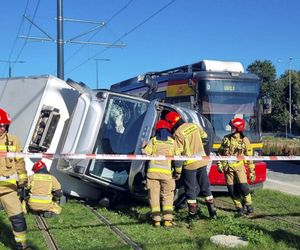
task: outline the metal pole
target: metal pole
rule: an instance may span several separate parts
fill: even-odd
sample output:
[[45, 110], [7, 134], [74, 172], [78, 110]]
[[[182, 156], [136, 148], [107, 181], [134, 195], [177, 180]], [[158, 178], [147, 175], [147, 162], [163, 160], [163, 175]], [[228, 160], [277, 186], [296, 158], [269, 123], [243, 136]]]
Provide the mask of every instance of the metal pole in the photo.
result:
[[98, 90], [99, 84], [99, 80], [98, 65], [98, 61], [110, 61], [110, 59], [95, 59], [96, 63], [96, 81], [97, 85], [96, 86]]
[[64, 49], [63, 30], [63, 15], [62, 0], [57, 0], [57, 77], [63, 80], [64, 80]]
[[10, 79], [12, 75], [11, 64], [12, 63], [9, 63], [9, 77]]
[[289, 60], [289, 132], [291, 136], [292, 120], [292, 118], [291, 105], [292, 107], [291, 102], [292, 104], [291, 95], [291, 71], [292, 57], [290, 57]]
[[96, 60], [96, 83], [97, 83], [96, 87], [98, 90], [98, 60]]
[[6, 63], [10, 64], [9, 65], [8, 77], [11, 78], [12, 76], [12, 68], [11, 64], [14, 63], [25, 63], [25, 61], [14, 61], [4, 60], [0, 60], [0, 62]]

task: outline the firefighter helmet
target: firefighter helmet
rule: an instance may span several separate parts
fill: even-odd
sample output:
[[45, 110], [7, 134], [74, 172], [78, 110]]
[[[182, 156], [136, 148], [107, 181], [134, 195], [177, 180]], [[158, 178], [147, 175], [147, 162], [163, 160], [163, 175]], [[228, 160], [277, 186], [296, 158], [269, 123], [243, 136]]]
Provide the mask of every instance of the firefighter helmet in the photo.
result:
[[169, 123], [171, 127], [172, 128], [173, 128], [177, 122], [181, 119], [181, 116], [176, 112], [172, 111], [170, 112], [166, 115], [166, 119]]
[[236, 128], [237, 131], [239, 132], [243, 132], [245, 129], [245, 121], [243, 119], [239, 118], [235, 118], [231, 120], [229, 124], [231, 127]]
[[171, 130], [170, 124], [166, 121], [164, 120], [160, 120], [156, 123], [155, 130], [156, 132], [159, 128], [160, 129], [164, 128], [169, 130], [170, 132]]
[[44, 168], [46, 168], [46, 164], [42, 161], [41, 160], [37, 161], [34, 165], [33, 164], [32, 171], [35, 173], [40, 170]]
[[9, 114], [4, 110], [2, 109], [0, 109], [0, 124], [9, 125], [10, 125], [11, 121]]

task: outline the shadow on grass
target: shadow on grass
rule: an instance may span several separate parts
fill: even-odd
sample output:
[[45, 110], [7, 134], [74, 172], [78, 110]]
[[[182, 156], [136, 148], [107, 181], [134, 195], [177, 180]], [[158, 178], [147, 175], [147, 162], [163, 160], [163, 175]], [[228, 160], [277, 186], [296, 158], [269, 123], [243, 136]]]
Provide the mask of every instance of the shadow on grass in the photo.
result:
[[[74, 225], [71, 226], [67, 225], [63, 226], [59, 225], [59, 226], [48, 225], [50, 231], [51, 230], [61, 230], [72, 229], [89, 228], [96, 228], [101, 227], [105, 228], [108, 226], [99, 222], [99, 224], [94, 224], [78, 225]], [[118, 226], [135, 225], [139, 223], [125, 223], [122, 222], [118, 223], [111, 223], [111, 226]], [[33, 231], [41, 231], [38, 229], [33, 229], [35, 230], [30, 230]]]
[[269, 230], [261, 226], [257, 225], [258, 226], [253, 226], [256, 230], [260, 230], [265, 234], [271, 236], [275, 243], [283, 242], [289, 247], [293, 248], [294, 249], [300, 249], [300, 236], [296, 234], [283, 229], [279, 229]]
[[0, 220], [0, 239], [1, 243], [2, 243], [7, 247], [14, 250], [15, 246], [14, 236], [12, 232], [12, 228], [8, 226]]
[[287, 245], [291, 247], [295, 247], [296, 249], [300, 249], [300, 236], [282, 229], [277, 229], [277, 230], [270, 232], [269, 230], [269, 235], [271, 235], [275, 242], [277, 242], [284, 241]]
[[[300, 216], [300, 213], [288, 213], [282, 214], [284, 213], [280, 213], [278, 214], [259, 214], [251, 216], [251, 219], [259, 219], [267, 217], [274, 217], [274, 219], [275, 221], [277, 217], [292, 216], [293, 218], [293, 216], [297, 217]], [[293, 223], [294, 225], [294, 222], [290, 222]]]
[[[10, 249], [16, 249], [16, 244], [14, 238], [14, 236], [12, 232], [12, 227], [9, 226], [1, 221], [1, 217], [0, 220], [0, 242], [6, 247]], [[35, 246], [29, 241], [30, 248], [33, 250], [38, 250], [39, 248]], [[28, 233], [28, 230], [27, 231]]]

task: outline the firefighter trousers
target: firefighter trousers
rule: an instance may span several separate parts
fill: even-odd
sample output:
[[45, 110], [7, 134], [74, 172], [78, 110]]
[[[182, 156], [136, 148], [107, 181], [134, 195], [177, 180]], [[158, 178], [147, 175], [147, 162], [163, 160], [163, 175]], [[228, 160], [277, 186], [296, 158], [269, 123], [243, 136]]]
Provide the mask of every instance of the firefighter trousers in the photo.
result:
[[166, 221], [171, 221], [173, 218], [173, 203], [174, 199], [175, 181], [174, 179], [153, 179], [147, 178], [147, 186], [149, 197], [149, 201], [151, 209], [152, 217], [153, 221], [161, 221], [161, 205], [162, 207], [162, 219]]
[[52, 212], [56, 214], [60, 214], [62, 209], [61, 208], [57, 203], [52, 201], [47, 203], [37, 202], [31, 202], [29, 198], [28, 204], [29, 208], [33, 211], [40, 212]]
[[190, 170], [184, 169], [183, 173], [183, 177], [185, 188], [185, 193], [187, 200], [196, 200], [199, 194], [204, 197], [211, 197], [212, 195], [210, 188], [210, 185], [207, 173], [207, 169], [206, 167], [202, 167], [195, 170]]
[[20, 200], [17, 193], [17, 189], [16, 185], [1, 185], [1, 181], [0, 183], [0, 201], [3, 207], [7, 214], [12, 225], [14, 237], [17, 244], [21, 249], [26, 248], [27, 244], [27, 238], [26, 240], [27, 234], [27, 227]]
[[242, 208], [243, 204], [247, 205], [251, 205], [252, 201], [249, 186], [247, 182], [247, 177], [246, 170], [244, 165], [232, 167], [228, 166], [224, 172], [228, 191], [233, 201], [236, 208]]

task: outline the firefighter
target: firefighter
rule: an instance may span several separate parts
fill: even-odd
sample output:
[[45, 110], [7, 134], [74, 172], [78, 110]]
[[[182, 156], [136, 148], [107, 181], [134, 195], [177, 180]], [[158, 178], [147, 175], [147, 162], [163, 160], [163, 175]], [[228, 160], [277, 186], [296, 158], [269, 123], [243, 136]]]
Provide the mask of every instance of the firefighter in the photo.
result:
[[[17, 249], [29, 249], [27, 242], [27, 227], [20, 199], [19, 199], [17, 191], [20, 189], [25, 188], [27, 184], [27, 173], [25, 167], [25, 163], [23, 158], [15, 157], [17, 158], [4, 158], [0, 157], [0, 200], [7, 214], [12, 225], [14, 235]], [[11, 121], [9, 114], [4, 110], [0, 108], [0, 152], [21, 152], [22, 150], [19, 139], [8, 132]]]
[[[151, 209], [153, 225], [158, 228], [161, 224], [161, 204], [162, 206], [162, 212], [163, 226], [168, 227], [172, 227], [176, 224], [173, 221], [173, 207], [175, 184], [175, 180], [179, 179], [181, 172], [181, 167], [175, 168], [174, 178], [172, 175], [172, 171], [171, 160], [151, 160], [149, 163], [147, 173], [147, 186], [149, 197], [149, 201]], [[168, 123], [164, 120], [160, 120], [156, 123], [155, 130], [155, 136], [150, 139], [150, 141], [146, 144], [142, 150], [143, 154], [150, 155], [158, 155], [173, 156], [175, 153], [175, 142], [170, 131], [171, 129]]]
[[[248, 214], [253, 213], [252, 201], [248, 183], [247, 182], [247, 176], [246, 171], [245, 164], [248, 164], [250, 176], [249, 177], [252, 182], [256, 181], [255, 180], [255, 166], [252, 161], [218, 161], [217, 164], [219, 173], [224, 173], [229, 193], [235, 205], [238, 217], [244, 215], [244, 204], [246, 207]], [[223, 156], [253, 156], [253, 151], [251, 146], [249, 140], [243, 133], [245, 129], [245, 121], [240, 118], [234, 118], [228, 123], [231, 127], [231, 133], [224, 136], [220, 147], [218, 151], [218, 155]]]
[[[209, 215], [212, 218], [217, 218], [217, 214], [215, 209], [213, 196], [210, 189], [210, 184], [207, 172], [207, 166], [208, 162], [203, 160], [188, 160], [183, 163], [183, 180], [185, 188], [185, 195], [187, 199], [189, 216], [194, 219], [198, 209], [197, 198], [199, 194], [205, 197], [205, 202], [208, 209]], [[185, 123], [178, 113], [174, 111], [167, 113], [165, 119], [169, 122], [176, 142], [176, 146], [179, 154], [190, 157], [191, 156], [204, 156], [206, 155], [204, 150], [203, 141], [207, 140], [207, 133], [200, 127], [193, 123]]]
[[61, 207], [57, 203], [62, 196], [61, 184], [59, 183], [57, 179], [48, 172], [46, 165], [43, 161], [39, 160], [33, 165], [32, 170], [35, 173], [29, 177], [29, 182], [28, 186], [29, 192], [29, 196], [28, 205], [30, 209], [36, 212], [41, 213], [45, 217], [50, 217], [58, 215], [61, 213]]

